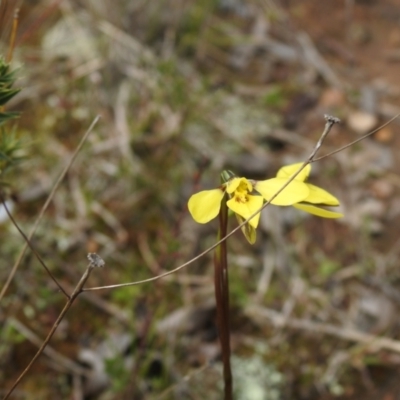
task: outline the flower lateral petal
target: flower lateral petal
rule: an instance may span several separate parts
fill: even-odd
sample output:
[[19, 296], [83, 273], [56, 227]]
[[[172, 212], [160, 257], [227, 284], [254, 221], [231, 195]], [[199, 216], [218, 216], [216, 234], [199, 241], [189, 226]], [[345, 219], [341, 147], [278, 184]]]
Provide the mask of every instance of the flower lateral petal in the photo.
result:
[[[250, 244], [254, 244], [256, 241], [257, 236], [256, 235], [256, 229], [248, 223], [247, 223], [241, 227], [242, 232], [247, 240]], [[241, 215], [235, 213], [235, 215], [240, 226], [245, 220], [240, 216]]]
[[[303, 165], [303, 163], [296, 163], [294, 164], [288, 165], [281, 168], [279, 170], [277, 174], [277, 178], [291, 178]], [[304, 168], [294, 179], [294, 180], [303, 182], [307, 180], [311, 171], [311, 165], [307, 164]]]
[[308, 187], [310, 191], [309, 195], [304, 201], [308, 203], [324, 205], [331, 206], [338, 206], [339, 204], [339, 200], [335, 197], [325, 190], [316, 186], [311, 184], [307, 184]]
[[[241, 202], [237, 201], [234, 197], [227, 201], [227, 206], [233, 211], [237, 214], [245, 219], [249, 218], [250, 216], [262, 207], [263, 202], [263, 198], [260, 196], [247, 195], [247, 202]], [[260, 217], [260, 213], [259, 213], [253, 217], [249, 222], [249, 223], [253, 228], [257, 228], [259, 221]]]
[[335, 212], [321, 208], [312, 205], [302, 204], [294, 204], [293, 207], [304, 211], [317, 216], [321, 217], [334, 219], [343, 217], [342, 213]]
[[[305, 183], [294, 180], [287, 185], [271, 202], [271, 204], [281, 206], [289, 206], [304, 200], [309, 194], [309, 189]], [[287, 183], [288, 179], [286, 178], [273, 178], [266, 180], [262, 181], [258, 181], [255, 185], [255, 189], [261, 194], [266, 201], [268, 201]]]
[[218, 215], [223, 197], [225, 193], [220, 189], [213, 189], [211, 190], [202, 191], [191, 196], [188, 202], [188, 207], [191, 214], [194, 220], [199, 223], [203, 224], [208, 222], [213, 219]]

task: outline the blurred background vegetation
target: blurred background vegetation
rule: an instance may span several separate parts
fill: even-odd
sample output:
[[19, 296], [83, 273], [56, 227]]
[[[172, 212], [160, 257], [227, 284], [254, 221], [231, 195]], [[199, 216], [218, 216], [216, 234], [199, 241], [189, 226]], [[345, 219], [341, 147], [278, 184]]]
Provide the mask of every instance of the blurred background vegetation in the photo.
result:
[[[89, 282], [91, 287], [141, 280], [175, 268], [215, 242], [216, 222], [200, 227], [188, 216], [187, 200], [194, 191], [217, 186], [221, 170], [227, 168], [253, 179], [273, 177], [281, 165], [305, 160], [323, 131], [325, 112], [344, 121], [333, 129], [321, 153], [328, 153], [372, 130], [399, 112], [400, 12], [395, 0], [361, 0], [338, 2], [275, 0], [162, 0], [156, 1], [0, 0], [0, 54], [7, 55], [14, 9], [20, 7], [16, 44], [11, 67], [18, 72], [15, 87], [23, 89], [7, 105], [7, 111], [21, 111], [20, 119], [4, 123], [5, 137], [18, 145], [13, 164], [0, 183], [8, 205], [24, 232], [29, 232], [54, 183], [97, 114], [102, 117], [57, 191], [33, 238], [33, 245], [62, 285], [71, 291], [85, 269], [87, 252], [97, 252], [106, 262], [105, 268], [94, 271]], [[257, 243], [250, 247], [240, 233], [229, 240], [233, 365], [237, 399], [261, 400], [368, 399], [392, 398], [399, 393], [400, 329], [398, 318], [400, 277], [398, 265], [400, 209], [398, 120], [357, 145], [313, 165], [312, 181], [339, 197], [345, 217], [341, 221], [322, 220], [292, 209], [268, 207], [263, 213]], [[81, 296], [63, 321], [50, 345], [55, 352], [43, 355], [16, 391], [16, 399], [221, 399], [221, 371], [215, 319], [211, 253], [180, 272], [156, 282], [128, 288], [87, 293]], [[32, 254], [28, 251], [1, 302], [0, 388], [9, 387], [33, 356], [58, 315], [66, 301]], [[0, 208], [0, 282], [5, 282], [25, 242]]]

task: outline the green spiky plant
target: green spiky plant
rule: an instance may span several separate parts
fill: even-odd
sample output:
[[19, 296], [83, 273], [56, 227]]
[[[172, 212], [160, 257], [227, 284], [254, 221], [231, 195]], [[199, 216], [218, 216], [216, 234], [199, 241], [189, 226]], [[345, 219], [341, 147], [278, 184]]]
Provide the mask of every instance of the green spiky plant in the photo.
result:
[[4, 181], [4, 176], [7, 171], [21, 159], [18, 155], [18, 151], [20, 148], [20, 141], [18, 140], [14, 129], [8, 129], [4, 126], [6, 122], [19, 116], [19, 112], [14, 112], [6, 111], [5, 105], [21, 90], [13, 88], [16, 78], [16, 71], [11, 69], [9, 64], [0, 56], [0, 190], [7, 184]]

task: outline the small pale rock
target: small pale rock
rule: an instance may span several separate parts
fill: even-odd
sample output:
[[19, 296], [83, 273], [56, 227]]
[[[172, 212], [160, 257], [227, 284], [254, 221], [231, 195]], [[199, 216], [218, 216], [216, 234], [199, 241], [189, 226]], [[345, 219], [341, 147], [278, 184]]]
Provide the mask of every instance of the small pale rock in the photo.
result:
[[393, 137], [393, 130], [388, 126], [386, 126], [378, 131], [374, 136], [374, 138], [378, 141], [382, 143], [387, 143], [391, 141]]
[[360, 134], [365, 134], [372, 130], [376, 125], [378, 121], [377, 116], [361, 111], [357, 111], [350, 114], [347, 120], [349, 127], [357, 133]]
[[380, 179], [373, 182], [370, 188], [375, 197], [379, 198], [380, 199], [386, 199], [390, 197], [393, 193], [394, 189], [392, 184], [384, 179]]

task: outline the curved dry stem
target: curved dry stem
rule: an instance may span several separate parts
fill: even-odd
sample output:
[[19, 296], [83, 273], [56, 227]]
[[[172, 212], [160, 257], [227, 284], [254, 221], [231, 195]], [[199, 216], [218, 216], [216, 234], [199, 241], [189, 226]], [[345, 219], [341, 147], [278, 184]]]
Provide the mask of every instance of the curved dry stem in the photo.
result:
[[[74, 161], [84, 144], [88, 136], [92, 131], [94, 127], [101, 117], [97, 115], [85, 133], [66, 166], [56, 181], [45, 203], [40, 211], [38, 216], [35, 221], [32, 228], [27, 237], [30, 241], [31, 240], [44, 214], [53, 198], [56, 191], [69, 170]], [[26, 243], [22, 249], [15, 263], [12, 268], [2, 289], [0, 293], [0, 302], [1, 302], [12, 281], [29, 245]]]
[[31, 249], [34, 254], [37, 258], [40, 263], [46, 271], [50, 277], [55, 283], [62, 293], [68, 298], [70, 297], [45, 264], [43, 260], [34, 247], [31, 242], [26, 236], [17, 223], [10, 212], [2, 195], [0, 193], [0, 200], [8, 216], [15, 227], [24, 239], [26, 243]]
[[334, 124], [340, 122], [337, 118], [325, 115], [326, 124], [323, 132], [317, 144], [308, 158], [294, 175], [272, 196], [270, 200], [265, 203], [260, 209], [255, 212], [225, 236], [207, 249], [183, 264], [172, 270], [154, 277], [139, 281], [120, 284], [110, 285], [83, 289], [83, 291], [92, 291], [108, 289], [113, 289], [138, 285], [155, 281], [167, 276], [175, 273], [193, 263], [213, 250], [239, 230], [272, 202], [296, 177], [307, 165], [311, 163], [326, 137]]
[[151, 278], [146, 279], [139, 281], [120, 284], [110, 285], [83, 289], [83, 291], [94, 291], [99, 290], [120, 288], [125, 287], [138, 285], [140, 284], [152, 282], [167, 276], [175, 273], [193, 263], [201, 258], [213, 250], [239, 230], [246, 224], [256, 215], [269, 205], [271, 201], [275, 199], [295, 178], [310, 162], [306, 161], [296, 173], [283, 185], [281, 189], [276, 192], [275, 195], [258, 210], [252, 214], [249, 218], [245, 220], [225, 236], [219, 240], [214, 244], [193, 258], [183, 264], [172, 270], [156, 276]]

